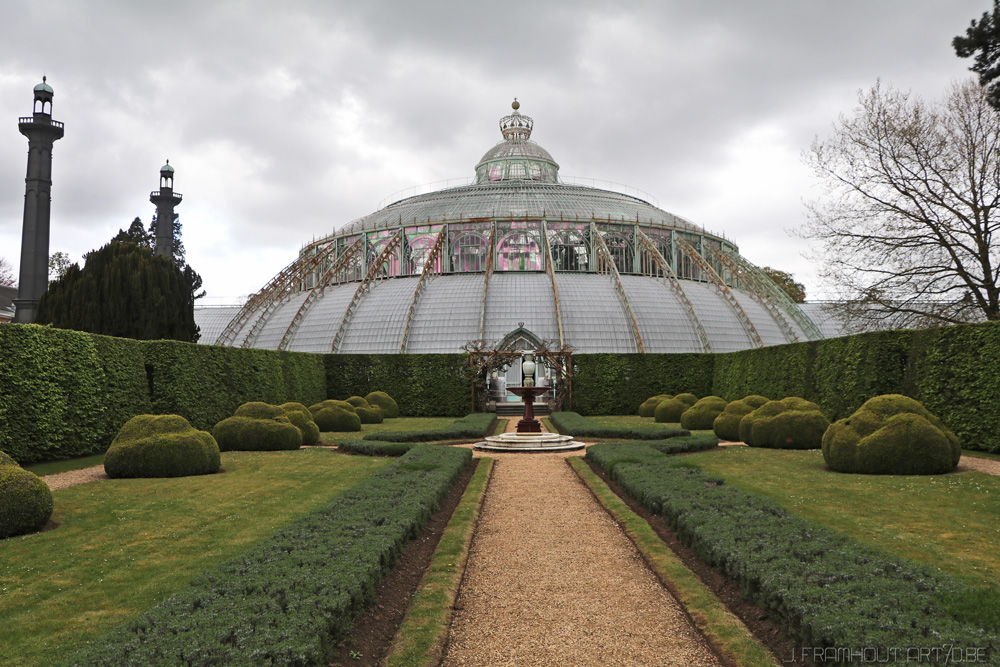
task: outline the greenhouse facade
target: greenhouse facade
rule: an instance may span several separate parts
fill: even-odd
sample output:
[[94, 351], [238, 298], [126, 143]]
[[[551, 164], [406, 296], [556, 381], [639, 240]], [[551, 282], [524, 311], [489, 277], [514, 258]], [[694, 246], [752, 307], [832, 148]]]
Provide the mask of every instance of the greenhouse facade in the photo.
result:
[[741, 254], [735, 243], [655, 206], [631, 190], [618, 191], [561, 181], [557, 161], [531, 138], [533, 120], [519, 112], [516, 100], [511, 114], [500, 120], [502, 140], [483, 155], [468, 183], [398, 200], [305, 246], [296, 258], [240, 307], [197, 309], [202, 343], [322, 353], [413, 353], [458, 352], [469, 344], [498, 345], [516, 335], [520, 346], [540, 344], [587, 353], [724, 352], [825, 337], [814, 319]]

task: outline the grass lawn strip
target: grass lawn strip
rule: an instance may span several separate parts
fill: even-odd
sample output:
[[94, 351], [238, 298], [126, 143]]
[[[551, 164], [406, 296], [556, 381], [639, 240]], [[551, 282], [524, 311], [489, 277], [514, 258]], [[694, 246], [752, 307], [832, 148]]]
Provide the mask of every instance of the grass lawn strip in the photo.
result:
[[105, 454], [98, 454], [90, 456], [43, 463], [32, 464], [23, 467], [38, 476], [42, 476], [77, 470], [98, 465], [103, 465]]
[[390, 569], [406, 541], [418, 533], [471, 457], [470, 450], [422, 446], [380, 469], [375, 474], [236, 557], [197, 577], [189, 587], [95, 642], [71, 658], [65, 665], [226, 665], [230, 667], [256, 667], [260, 665], [296, 665], [302, 667], [327, 664], [337, 641], [345, 634], [353, 619], [372, 598], [379, 579]]
[[740, 667], [774, 667], [777, 663], [771, 653], [757, 641], [742, 622], [730, 613], [709, 588], [702, 583], [676, 556], [660, 538], [647, 522], [630, 510], [589, 467], [582, 457], [567, 458], [570, 465], [590, 489], [601, 504], [616, 520], [660, 578], [674, 592], [697, 626], [723, 655]]
[[439, 664], [472, 539], [479, 516], [494, 460], [485, 456], [480, 461], [477, 469], [441, 538], [430, 565], [394, 641], [386, 662], [387, 667], [430, 667]]
[[0, 625], [2, 632], [0, 663], [22, 667], [49, 666], [93, 639], [184, 588], [193, 577], [258, 543], [284, 525], [319, 506], [387, 464], [387, 460], [343, 456], [327, 450], [313, 449], [291, 452], [226, 452], [221, 456], [225, 473], [169, 479], [113, 479], [54, 491], [56, 529], [0, 541]]
[[397, 418], [385, 419], [381, 424], [361, 424], [361, 431], [335, 432], [321, 432], [321, 444], [334, 445], [347, 440], [358, 440], [369, 434], [377, 434], [383, 431], [405, 431], [409, 430], [418, 431], [447, 427], [455, 422], [455, 418], [447, 417], [401, 417]]

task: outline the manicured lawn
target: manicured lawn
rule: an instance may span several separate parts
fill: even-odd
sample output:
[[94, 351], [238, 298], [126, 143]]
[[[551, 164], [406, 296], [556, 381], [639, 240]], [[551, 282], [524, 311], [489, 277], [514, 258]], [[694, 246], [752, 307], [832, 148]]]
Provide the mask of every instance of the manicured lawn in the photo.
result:
[[773, 497], [790, 511], [848, 535], [859, 541], [940, 569], [957, 577], [996, 588], [1000, 573], [1000, 478], [973, 471], [931, 476], [898, 476], [852, 475], [827, 471], [820, 451], [774, 450], [744, 447], [732, 447], [725, 450], [687, 455], [683, 460], [698, 464], [704, 471], [722, 476], [731, 486]]
[[81, 469], [98, 465], [103, 465], [105, 456], [103, 453], [95, 455], [52, 462], [34, 464], [23, 467], [35, 474], [41, 476]]
[[385, 420], [380, 424], [362, 424], [361, 432], [327, 432], [321, 434], [321, 444], [335, 444], [341, 441], [360, 439], [370, 433], [376, 433], [382, 431], [419, 431], [445, 427], [455, 422], [458, 418], [450, 417], [401, 417]]
[[269, 536], [281, 526], [315, 508], [365, 478], [389, 460], [344, 456], [322, 448], [287, 452], [227, 452], [222, 455], [224, 472], [214, 475], [170, 479], [103, 480], [54, 492], [56, 530], [0, 541], [0, 625], [3, 629], [3, 665], [51, 665], [74, 649], [179, 590], [196, 575]]
[[652, 418], [645, 418], [634, 415], [626, 415], [622, 416], [587, 416], [588, 419], [596, 424], [603, 426], [609, 426], [635, 428], [646, 427], [658, 427], [671, 426], [680, 428], [680, 423], [658, 423]]

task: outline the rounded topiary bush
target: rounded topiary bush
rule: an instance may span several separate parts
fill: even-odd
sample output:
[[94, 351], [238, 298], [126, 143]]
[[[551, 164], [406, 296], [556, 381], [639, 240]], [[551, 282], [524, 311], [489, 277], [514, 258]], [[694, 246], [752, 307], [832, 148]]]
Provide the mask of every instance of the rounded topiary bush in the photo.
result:
[[[303, 441], [303, 434], [289, 419], [285, 414], [278, 414], [271, 418], [257, 418], [245, 416], [233, 416], [218, 422], [213, 429], [212, 434], [215, 438], [221, 451], [265, 451], [294, 450], [299, 448]], [[277, 410], [277, 406], [268, 406]]]
[[273, 419], [279, 416], [285, 416], [285, 411], [281, 407], [262, 402], [248, 402], [240, 406], [235, 412], [233, 416], [257, 419]]
[[673, 398], [673, 396], [669, 394], [660, 394], [646, 399], [640, 406], [638, 410], [638, 415], [645, 418], [654, 417], [655, 409], [660, 402]]
[[362, 407], [366, 408], [370, 406], [366, 399], [360, 396], [352, 396], [344, 400], [357, 408]]
[[362, 424], [368, 424], [383, 423], [383, 415], [381, 410], [378, 406], [368, 407], [356, 407], [356, 413], [359, 419]]
[[723, 412], [719, 414], [713, 423], [712, 427], [717, 437], [723, 440], [732, 441], [741, 441], [739, 428], [742, 418], [757, 408], [767, 403], [770, 399], [757, 395], [750, 395], [741, 399], [728, 403]]
[[331, 408], [337, 408], [351, 412], [355, 412], [355, 406], [345, 401], [329, 399], [311, 406], [308, 408], [315, 419], [317, 413], [324, 409]]
[[314, 416], [315, 421], [321, 432], [336, 432], [361, 431], [361, 420], [356, 412], [337, 407], [330, 407], [319, 410]]
[[318, 426], [315, 422], [311, 413], [307, 407], [300, 403], [294, 402], [290, 402], [278, 406], [285, 412], [285, 416], [302, 432], [302, 445], [307, 446], [312, 446], [319, 443], [320, 435], [320, 431]]
[[687, 393], [675, 395], [672, 399], [667, 399], [660, 402], [654, 410], [654, 420], [659, 423], [679, 423], [681, 415], [695, 404], [698, 399], [693, 394]]
[[364, 397], [367, 402], [372, 406], [377, 406], [381, 408], [383, 413], [383, 418], [395, 418], [399, 417], [400, 413], [397, 403], [390, 395], [382, 391], [374, 391]]
[[825, 433], [822, 442], [823, 457], [828, 467], [839, 472], [855, 473], [913, 475], [922, 474], [940, 474], [952, 470], [959, 462], [961, 452], [959, 438], [917, 400], [901, 395], [884, 395], [870, 399], [848, 418], [835, 422]]
[[0, 539], [32, 532], [41, 528], [47, 523], [53, 512], [53, 502], [52, 493], [48, 485], [35, 474], [20, 467], [11, 457], [0, 451]]
[[797, 397], [790, 397], [777, 401], [770, 401], [741, 418], [739, 429], [740, 439], [749, 446], [782, 449], [816, 449], [820, 448], [823, 435], [829, 425], [829, 421], [822, 413], [818, 405]]
[[219, 445], [210, 433], [195, 429], [185, 418], [178, 415], [138, 415], [129, 420], [119, 431], [106, 453], [104, 465], [107, 475], [112, 478], [144, 478], [175, 477], [215, 473], [219, 471], [221, 465]]
[[680, 420], [681, 427], [690, 430], [701, 430], [712, 429], [715, 419], [727, 408], [727, 400], [717, 396], [708, 396], [700, 399], [690, 408], [682, 413]]

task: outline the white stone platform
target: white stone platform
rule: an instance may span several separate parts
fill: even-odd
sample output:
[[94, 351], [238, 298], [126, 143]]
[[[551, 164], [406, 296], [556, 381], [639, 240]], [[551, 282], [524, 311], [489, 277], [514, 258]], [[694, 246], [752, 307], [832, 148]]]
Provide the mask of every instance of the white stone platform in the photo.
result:
[[475, 443], [474, 448], [478, 450], [488, 451], [521, 452], [546, 452], [575, 450], [584, 448], [586, 444], [573, 440], [573, 436], [550, 433], [523, 433], [509, 432], [494, 436], [489, 436], [483, 441]]

